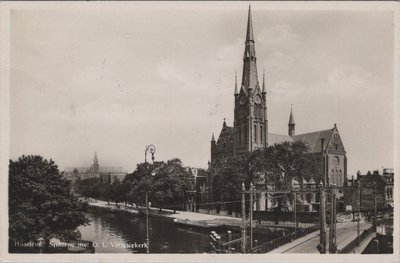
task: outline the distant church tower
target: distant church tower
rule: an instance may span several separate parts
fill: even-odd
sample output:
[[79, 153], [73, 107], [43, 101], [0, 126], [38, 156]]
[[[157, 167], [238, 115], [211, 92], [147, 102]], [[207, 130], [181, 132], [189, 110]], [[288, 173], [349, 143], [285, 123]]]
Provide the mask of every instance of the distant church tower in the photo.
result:
[[93, 163], [93, 167], [92, 165], [93, 169], [93, 172], [98, 173], [99, 171], [99, 165], [98, 161], [97, 152], [95, 152], [94, 160]]
[[251, 8], [249, 5], [248, 16], [247, 31], [246, 35], [245, 48], [243, 59], [243, 69], [241, 85], [239, 91], [237, 85], [237, 78], [235, 78], [235, 90], [234, 95], [235, 99], [234, 106], [234, 154], [239, 154], [251, 152], [257, 149], [266, 147], [268, 144], [268, 129], [267, 112], [266, 99], [265, 78], [265, 74], [263, 74], [263, 79], [262, 90], [261, 90], [258, 79], [256, 60], [255, 43], [254, 39], [252, 21]]
[[293, 114], [292, 110], [292, 106], [291, 108], [290, 117], [289, 116], [288, 131], [288, 135], [293, 138], [295, 135], [295, 123]]

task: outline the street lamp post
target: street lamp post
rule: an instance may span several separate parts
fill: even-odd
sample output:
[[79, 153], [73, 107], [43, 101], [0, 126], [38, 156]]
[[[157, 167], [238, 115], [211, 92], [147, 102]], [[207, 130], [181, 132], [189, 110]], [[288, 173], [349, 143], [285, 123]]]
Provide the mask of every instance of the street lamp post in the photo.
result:
[[360, 228], [361, 212], [361, 184], [359, 180], [357, 182], [358, 188], [358, 192], [359, 198], [358, 196], [359, 206], [358, 212], [357, 229], [357, 246], [361, 245], [360, 244]]
[[[145, 175], [145, 193], [146, 211], [146, 238], [147, 246], [146, 253], [150, 253], [150, 249], [149, 230], [149, 208], [148, 197], [147, 178], [147, 172]], [[147, 153], [150, 152], [151, 154], [152, 162], [154, 162], [154, 154], [156, 150], [155, 146], [154, 145], [150, 145], [146, 147], [145, 152], [145, 163], [147, 163]]]

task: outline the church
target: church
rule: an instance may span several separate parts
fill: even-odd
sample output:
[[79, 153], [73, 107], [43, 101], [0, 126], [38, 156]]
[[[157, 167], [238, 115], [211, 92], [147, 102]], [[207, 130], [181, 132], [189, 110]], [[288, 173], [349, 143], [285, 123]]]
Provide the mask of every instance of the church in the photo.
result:
[[333, 183], [337, 186], [341, 187], [347, 182], [347, 163], [346, 152], [337, 126], [334, 124], [332, 128], [297, 135], [295, 131], [295, 121], [292, 108], [289, 117], [287, 134], [278, 134], [270, 133], [268, 129], [268, 118], [267, 97], [265, 78], [263, 73], [262, 82], [260, 86], [257, 68], [257, 60], [253, 30], [251, 9], [249, 6], [246, 36], [243, 59], [243, 68], [240, 87], [238, 83], [235, 75], [234, 95], [234, 119], [233, 126], [228, 126], [224, 119], [222, 129], [217, 140], [212, 133], [211, 146], [211, 157], [209, 169], [211, 180], [217, 172], [218, 164], [226, 160], [231, 157], [252, 152], [258, 149], [269, 147], [267, 146], [287, 142], [292, 142], [303, 141], [308, 147], [309, 154], [317, 154], [320, 158], [327, 184]]

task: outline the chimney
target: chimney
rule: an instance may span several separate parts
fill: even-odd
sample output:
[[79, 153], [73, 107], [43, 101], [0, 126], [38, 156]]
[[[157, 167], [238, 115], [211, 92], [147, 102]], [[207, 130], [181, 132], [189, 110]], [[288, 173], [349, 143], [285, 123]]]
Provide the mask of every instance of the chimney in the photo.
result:
[[323, 153], [325, 150], [325, 140], [323, 137], [321, 140], [321, 152]]

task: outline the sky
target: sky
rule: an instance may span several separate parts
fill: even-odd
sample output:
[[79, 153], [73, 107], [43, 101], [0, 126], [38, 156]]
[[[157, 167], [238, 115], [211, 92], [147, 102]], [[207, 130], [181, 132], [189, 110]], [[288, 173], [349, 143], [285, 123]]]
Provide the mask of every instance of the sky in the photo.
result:
[[[12, 11], [10, 26], [10, 158], [14, 159], [23, 154], [38, 154], [54, 160], [62, 171], [65, 167], [90, 165], [97, 150], [100, 166], [121, 166], [129, 172], [134, 170], [137, 163], [144, 162], [145, 146], [151, 144], [156, 146], [155, 160], [166, 160], [177, 157], [187, 166], [206, 168], [210, 157], [210, 143], [212, 132], [218, 137], [225, 117], [228, 125], [233, 124], [234, 82], [236, 70], [241, 78], [248, 3], [244, 2], [163, 3], [159, 5], [132, 2], [130, 8], [104, 9], [25, 9]], [[290, 107], [292, 103], [297, 134], [333, 128], [336, 122], [347, 152], [349, 175], [393, 166], [394, 94], [394, 36], [393, 13], [389, 11], [354, 11], [272, 10], [259, 1], [252, 4], [254, 34], [259, 78], [265, 70], [266, 79], [269, 132], [287, 135]]]

